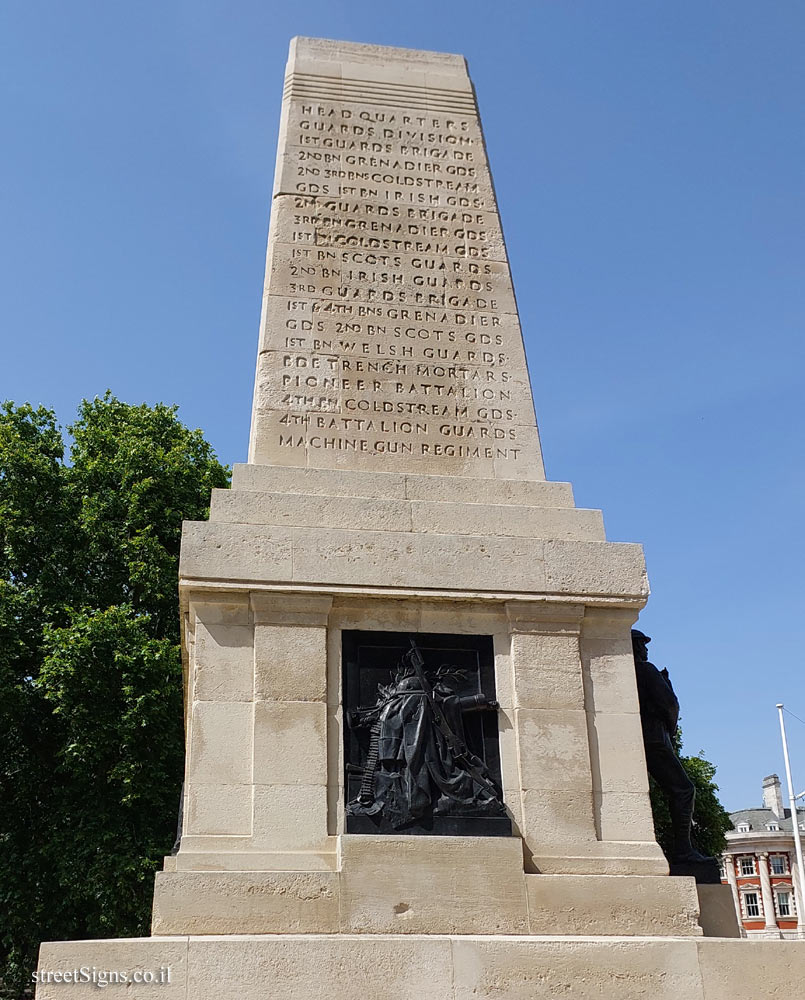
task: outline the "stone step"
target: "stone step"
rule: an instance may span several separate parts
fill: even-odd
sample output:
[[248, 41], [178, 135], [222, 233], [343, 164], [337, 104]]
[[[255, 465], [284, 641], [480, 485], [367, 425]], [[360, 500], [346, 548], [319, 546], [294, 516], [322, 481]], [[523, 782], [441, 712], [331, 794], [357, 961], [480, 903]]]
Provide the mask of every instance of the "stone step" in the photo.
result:
[[606, 541], [601, 512], [596, 510], [499, 504], [318, 495], [247, 490], [213, 490], [209, 520], [214, 522], [238, 524], [267, 524], [298, 527], [316, 527], [518, 537], [588, 541]]
[[233, 472], [232, 489], [276, 493], [363, 497], [367, 498], [497, 504], [566, 508], [574, 506], [571, 484], [538, 480], [509, 480], [362, 472], [341, 470], [326, 470], [247, 464], [235, 464]]
[[[359, 997], [376, 1000], [548, 1000], [562, 997], [574, 1000], [773, 1000], [796, 996], [793, 985], [805, 976], [805, 941], [773, 941], [654, 935], [647, 920], [645, 935], [597, 934], [593, 930], [583, 935], [442, 935], [402, 932], [394, 934], [349, 933], [335, 934], [301, 933], [290, 923], [275, 934], [163, 935], [146, 938], [104, 939], [43, 943], [39, 956], [37, 1000], [90, 1000], [106, 994], [99, 984], [123, 984], [108, 989], [109, 996], [146, 1000], [312, 1000], [354, 1000]], [[97, 983], [73, 980], [74, 970], [90, 969]], [[276, 904], [269, 886], [254, 898], [273, 908]], [[308, 890], [303, 883], [296, 892], [301, 901]], [[567, 906], [559, 899], [557, 909]]]

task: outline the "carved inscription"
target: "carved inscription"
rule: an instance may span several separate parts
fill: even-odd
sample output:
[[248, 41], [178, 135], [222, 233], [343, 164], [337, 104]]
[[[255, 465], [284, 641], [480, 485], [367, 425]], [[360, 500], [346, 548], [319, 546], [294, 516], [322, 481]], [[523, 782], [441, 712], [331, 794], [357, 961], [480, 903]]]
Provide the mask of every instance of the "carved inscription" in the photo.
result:
[[525, 463], [536, 440], [533, 409], [515, 301], [478, 115], [408, 111], [351, 102], [292, 98], [284, 112], [284, 143], [278, 163], [255, 403], [267, 460], [283, 463], [350, 467], [353, 456], [394, 456], [404, 464], [376, 464], [387, 471], [433, 471], [454, 459], [453, 470]]

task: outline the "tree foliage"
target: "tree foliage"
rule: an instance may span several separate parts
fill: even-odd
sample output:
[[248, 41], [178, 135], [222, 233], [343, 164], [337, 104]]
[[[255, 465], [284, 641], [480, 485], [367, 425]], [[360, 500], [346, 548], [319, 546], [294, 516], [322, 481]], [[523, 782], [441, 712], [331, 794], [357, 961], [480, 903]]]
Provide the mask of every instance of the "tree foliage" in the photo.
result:
[[22, 996], [42, 940], [148, 934], [153, 874], [173, 841], [183, 759], [182, 702], [177, 585], [181, 520], [206, 518], [211, 488], [227, 486], [229, 475], [199, 431], [187, 429], [176, 417], [176, 407], [124, 404], [108, 393], [104, 398], [83, 402], [69, 431], [72, 438], [68, 462], [62, 433], [51, 410], [6, 402], [0, 408], [0, 923], [0, 996]]
[[[694, 783], [696, 794], [692, 831], [692, 839], [696, 847], [704, 854], [719, 857], [726, 847], [726, 832], [734, 828], [731, 819], [718, 798], [718, 785], [714, 782], [717, 767], [703, 757], [704, 751], [700, 750], [698, 755], [686, 756], [682, 752], [682, 730], [677, 730], [675, 744], [681, 762], [688, 776]], [[673, 840], [670, 814], [665, 796], [654, 780], [650, 779], [651, 801], [656, 838], [666, 855], [670, 855]]]

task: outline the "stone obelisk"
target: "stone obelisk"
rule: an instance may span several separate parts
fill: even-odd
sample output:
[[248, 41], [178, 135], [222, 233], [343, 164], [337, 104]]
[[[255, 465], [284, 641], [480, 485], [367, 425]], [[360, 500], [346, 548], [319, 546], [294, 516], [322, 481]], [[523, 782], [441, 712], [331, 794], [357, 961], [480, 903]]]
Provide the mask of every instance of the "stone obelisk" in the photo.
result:
[[462, 58], [448, 55], [396, 58], [371, 45], [337, 49], [331, 43], [300, 39], [293, 48], [284, 97], [271, 222], [249, 461], [261, 465], [515, 479], [544, 479], [533, 405], [512, 283], [474, 93]]
[[[731, 929], [703, 916], [693, 879], [673, 877], [654, 838], [629, 632], [649, 594], [641, 548], [606, 541], [600, 511], [575, 509], [570, 485], [545, 481], [516, 305], [475, 98], [463, 58], [454, 55], [300, 38], [293, 40], [286, 76], [262, 313], [249, 462], [236, 467], [231, 491], [214, 491], [209, 522], [186, 524], [181, 565], [187, 749], [182, 845], [157, 876], [151, 939], [44, 944], [39, 966], [126, 969], [129, 998], [299, 1000], [325, 993], [334, 1000], [578, 997], [722, 1000], [735, 995], [774, 996], [805, 958], [797, 943], [749, 942], [703, 937]], [[169, 983], [137, 985], [131, 973], [170, 967]], [[69, 996], [97, 995], [93, 986], [73, 985]], [[60, 991], [45, 984], [39, 1000]]]

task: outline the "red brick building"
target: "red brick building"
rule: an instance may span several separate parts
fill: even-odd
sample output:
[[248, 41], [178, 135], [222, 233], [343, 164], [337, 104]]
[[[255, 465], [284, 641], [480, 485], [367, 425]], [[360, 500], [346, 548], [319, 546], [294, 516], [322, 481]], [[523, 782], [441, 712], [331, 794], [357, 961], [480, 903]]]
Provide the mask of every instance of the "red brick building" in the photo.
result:
[[[730, 885], [740, 925], [746, 937], [781, 938], [805, 937], [805, 924], [800, 928], [799, 917], [801, 907], [798, 888], [799, 884], [791, 812], [784, 807], [780, 781], [776, 774], [763, 779], [763, 808], [741, 810], [730, 814], [735, 828], [727, 834], [728, 845], [722, 859], [722, 882]], [[797, 810], [797, 822], [805, 837], [805, 810]]]

